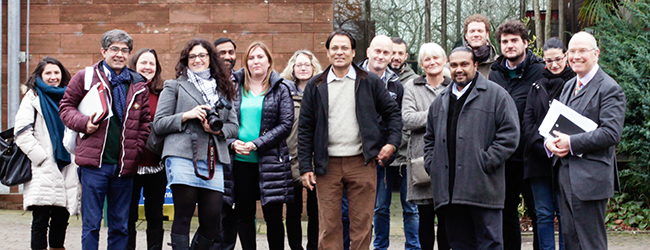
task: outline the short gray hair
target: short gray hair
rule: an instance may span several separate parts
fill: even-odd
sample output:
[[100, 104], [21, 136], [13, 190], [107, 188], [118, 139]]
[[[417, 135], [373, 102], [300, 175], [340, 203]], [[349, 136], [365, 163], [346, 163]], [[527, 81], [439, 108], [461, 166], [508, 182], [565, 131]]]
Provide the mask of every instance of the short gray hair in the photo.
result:
[[429, 43], [426, 43], [421, 45], [418, 56], [418, 64], [420, 64], [421, 65], [424, 59], [430, 57], [436, 56], [437, 57], [444, 58], [446, 62], [447, 58], [446, 53], [442, 47], [436, 43], [432, 42]]
[[112, 30], [111, 30], [104, 33], [101, 39], [102, 49], [107, 50], [113, 43], [117, 42], [121, 42], [126, 43], [128, 47], [131, 52], [133, 49], [133, 40], [131, 36], [126, 32], [122, 30], [116, 29]]

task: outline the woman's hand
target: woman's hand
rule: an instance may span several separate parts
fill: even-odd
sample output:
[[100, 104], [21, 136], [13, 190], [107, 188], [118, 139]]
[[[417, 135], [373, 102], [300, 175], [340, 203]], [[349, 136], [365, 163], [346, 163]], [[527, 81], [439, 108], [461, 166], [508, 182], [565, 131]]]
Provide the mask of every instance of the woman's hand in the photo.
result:
[[216, 135], [221, 135], [224, 133], [221, 130], [217, 131], [216, 132], [212, 130], [207, 120], [208, 119], [203, 119], [201, 123], [203, 127], [205, 132], [210, 133]]
[[199, 105], [194, 108], [182, 114], [182, 121], [184, 122], [191, 119], [198, 119], [203, 123], [206, 119], [207, 114], [206, 110], [210, 110], [212, 108], [206, 105]]
[[237, 154], [244, 155], [250, 155], [250, 152], [257, 148], [256, 147], [252, 142], [248, 142], [244, 143], [243, 141], [239, 140], [235, 140], [232, 145], [233, 145], [233, 148]]

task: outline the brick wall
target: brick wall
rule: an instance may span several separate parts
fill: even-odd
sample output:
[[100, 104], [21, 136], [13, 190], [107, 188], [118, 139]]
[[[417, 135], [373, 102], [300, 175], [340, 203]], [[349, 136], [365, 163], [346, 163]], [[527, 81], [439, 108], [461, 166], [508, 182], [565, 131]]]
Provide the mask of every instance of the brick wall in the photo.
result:
[[[30, 53], [33, 57], [30, 62], [30, 71], [45, 56], [52, 56], [62, 61], [72, 74], [102, 59], [100, 52], [100, 37], [106, 31], [117, 28], [127, 31], [134, 39], [134, 51], [146, 47], [156, 49], [163, 67], [163, 79], [170, 79], [174, 77], [174, 67], [184, 44], [191, 38], [202, 38], [211, 41], [223, 36], [232, 38], [238, 45], [237, 53], [238, 57], [236, 68], [242, 67], [244, 62], [242, 58], [247, 46], [254, 41], [262, 41], [271, 48], [276, 63], [275, 69], [281, 72], [289, 58], [297, 49], [308, 49], [315, 52], [320, 61], [328, 65], [325, 53], [324, 44], [326, 38], [332, 30], [333, 0], [239, 0], [235, 1], [223, 0], [31, 0], [30, 31]], [[23, 0], [22, 14], [23, 24], [22, 32], [25, 33], [26, 1]], [[4, 38], [5, 44], [3, 52], [6, 56], [6, 21], [4, 21]], [[6, 20], [6, 0], [4, 1], [3, 14]], [[24, 51], [25, 39], [24, 33], [21, 41]]]

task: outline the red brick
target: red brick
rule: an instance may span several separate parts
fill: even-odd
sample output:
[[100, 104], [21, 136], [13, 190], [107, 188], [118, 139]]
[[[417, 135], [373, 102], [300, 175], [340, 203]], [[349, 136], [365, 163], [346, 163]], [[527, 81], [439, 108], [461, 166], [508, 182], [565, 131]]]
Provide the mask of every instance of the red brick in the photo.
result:
[[265, 0], [196, 0], [198, 4], [199, 3], [219, 4], [232, 4], [251, 3], [265, 3]]
[[92, 0], [56, 0], [59, 1], [61, 5], [67, 4], [92, 4]]
[[147, 23], [169, 23], [169, 5], [160, 5], [149, 4], [145, 5], [110, 5], [110, 19], [112, 23], [140, 23], [138, 22]]
[[297, 3], [332, 3], [332, 0], [296, 0]]
[[298, 50], [302, 49], [313, 50], [313, 34], [297, 33], [288, 33], [286, 34], [273, 34], [273, 43], [272, 52], [279, 53], [285, 52], [288, 53], [292, 53]]
[[333, 22], [333, 6], [330, 2], [330, 4], [314, 4], [314, 18], [313, 22]]
[[109, 5], [94, 5], [85, 4], [81, 5], [74, 5], [64, 6], [60, 11], [60, 23], [85, 23], [100, 22], [104, 22], [108, 21], [109, 17], [110, 10]]
[[160, 24], [144, 24], [140, 27], [142, 28], [141, 32], [144, 33], [164, 34], [169, 33], [198, 33], [198, 24], [166, 24], [162, 23]]
[[204, 34], [200, 33], [198, 34], [194, 33], [196, 34], [171, 34], [170, 37], [170, 43], [171, 49], [169, 52], [172, 54], [180, 54], [181, 51], [187, 42], [194, 38], [201, 38], [211, 42], [214, 41], [213, 35], [211, 34]]
[[[326, 52], [325, 51], [324, 47], [320, 47], [322, 48], [315, 48], [315, 51], [317, 51], [317, 52], [313, 52], [316, 57], [319, 61], [320, 64], [322, 68], [322, 70], [325, 70], [326, 67], [329, 66], [329, 59]], [[320, 53], [317, 53], [318, 51]], [[321, 51], [323, 52], [320, 52]]]
[[170, 23], [210, 23], [210, 9], [209, 5], [203, 4], [175, 4], [170, 6]]
[[31, 34], [29, 44], [30, 42], [30, 53], [37, 53], [56, 54], [60, 53], [61, 35], [57, 34], [48, 34], [44, 35], [38, 34]]
[[175, 66], [180, 56], [180, 52], [172, 54], [168, 53], [163, 53], [165, 54], [158, 53], [158, 58], [160, 61], [162, 68], [162, 74], [161, 72], [162, 79], [166, 80], [171, 79], [175, 79]]
[[211, 18], [213, 21], [213, 23], [264, 23], [268, 22], [269, 16], [269, 11], [268, 4], [219, 4], [215, 5], [211, 5]]
[[281, 73], [284, 69], [286, 66], [288, 61], [291, 57], [294, 54], [292, 53], [273, 53], [274, 65], [274, 69], [279, 73]]
[[331, 23], [301, 23], [302, 27], [301, 31], [305, 33], [328, 32], [334, 31], [333, 30], [333, 24]]
[[198, 1], [194, 0], [139, 0], [139, 3], [142, 4], [163, 4], [167, 3], [171, 4], [176, 3], [195, 3]]
[[61, 53], [65, 54], [69, 53], [76, 54], [100, 53], [101, 45], [101, 38], [102, 34], [83, 34], [75, 35], [61, 34], [61, 41], [65, 41], [61, 43]]
[[282, 22], [312, 22], [314, 19], [314, 9], [313, 5], [309, 4], [269, 4], [269, 23]]
[[331, 32], [327, 32], [329, 33], [317, 33], [313, 34], [314, 38], [314, 44], [315, 52], [326, 52], [325, 44], [327, 39]]
[[93, 0], [93, 4], [138, 4], [139, 2], [139, 0]]
[[230, 34], [229, 38], [236, 42], [238, 46], [237, 53], [238, 51], [238, 59], [242, 63], [239, 65], [243, 67], [244, 62], [243, 58], [249, 45], [254, 42], [258, 41], [262, 42], [270, 48], [272, 48], [273, 42], [273, 38], [271, 34], [264, 34], [238, 33], [236, 34]]
[[142, 31], [142, 25], [138, 25], [137, 23], [120, 23], [116, 24], [112, 23], [105, 23], [83, 23], [82, 33], [87, 34], [102, 34], [110, 30], [116, 29], [120, 29], [130, 34], [133, 33], [138, 33]]
[[46, 55], [41, 55], [38, 60], [42, 60], [43, 56], [50, 56], [55, 58], [59, 60], [70, 73], [72, 75], [73, 75], [80, 70], [88, 66], [92, 65], [97, 62], [93, 60], [93, 56], [90, 54], [50, 54]]
[[[54, 24], [59, 23], [59, 18], [60, 14], [58, 5], [31, 5], [30, 8], [30, 24]], [[26, 8], [21, 8], [21, 19], [22, 19], [21, 23], [26, 23]]]
[[131, 34], [134, 41], [133, 43], [134, 45], [133, 51], [136, 51], [141, 48], [151, 48], [156, 49], [157, 52], [163, 53], [167, 53], [170, 48], [170, 34]]
[[30, 34], [63, 34], [78, 33], [82, 32], [83, 24], [51, 24], [35, 25], [31, 24], [30, 27]]
[[277, 24], [257, 23], [252, 24], [204, 24], [199, 26], [199, 32], [204, 33], [223, 33], [223, 31], [230, 33], [240, 32], [263, 33], [280, 33], [295, 32], [300, 30], [300, 24]]

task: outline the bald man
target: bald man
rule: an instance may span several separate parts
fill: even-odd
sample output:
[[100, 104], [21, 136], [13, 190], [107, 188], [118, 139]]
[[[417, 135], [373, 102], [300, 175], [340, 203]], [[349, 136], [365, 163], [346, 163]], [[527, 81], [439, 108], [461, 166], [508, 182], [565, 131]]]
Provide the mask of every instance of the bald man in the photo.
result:
[[626, 100], [622, 89], [617, 82], [613, 79], [598, 66], [599, 49], [595, 38], [590, 33], [580, 32], [574, 35], [569, 43], [567, 55], [569, 64], [578, 75], [566, 82], [559, 100], [597, 124], [597, 128], [592, 131], [568, 135], [554, 130], [555, 139], [546, 141], [547, 153], [554, 155], [556, 164], [559, 168], [558, 182], [560, 189], [560, 210], [562, 218], [561, 223], [565, 247], [566, 250], [583, 249], [596, 250], [607, 249], [607, 244], [605, 219], [607, 200], [613, 196], [614, 190], [618, 188], [618, 175], [616, 163], [615, 147], [620, 140], [624, 121]]
[[[393, 185], [397, 184], [400, 188], [400, 196], [403, 213], [404, 233], [406, 237], [405, 249], [410, 250], [420, 249], [418, 233], [419, 223], [419, 216], [416, 205], [406, 201], [407, 188], [406, 175], [406, 165], [398, 166], [394, 167], [390, 165], [396, 157], [397, 151], [385, 162], [380, 162], [377, 166], [377, 193], [373, 219], [375, 231], [375, 238], [373, 242], [374, 249], [383, 250], [387, 249], [389, 245], [390, 217], [391, 193], [392, 195]], [[403, 92], [403, 88], [402, 84], [399, 80], [399, 75], [387, 67], [392, 60], [393, 52], [393, 43], [392, 39], [384, 35], [379, 35], [374, 37], [366, 51], [368, 58], [362, 61], [358, 64], [361, 68], [380, 77], [392, 98], [397, 102], [401, 111], [401, 107]], [[385, 141], [386, 136], [381, 137]], [[398, 177], [398, 182], [396, 183], [396, 177]], [[386, 125], [382, 122], [382, 127]], [[404, 140], [401, 144], [405, 144]]]

